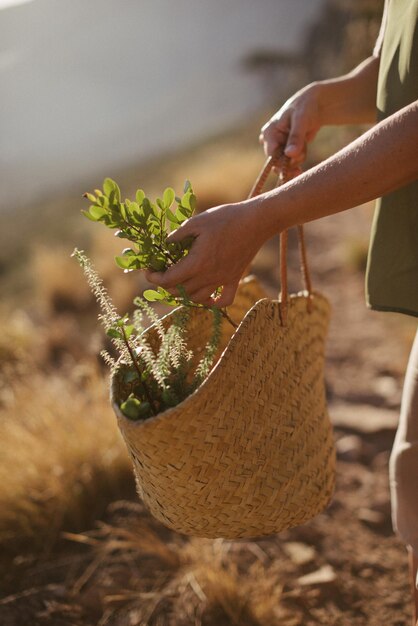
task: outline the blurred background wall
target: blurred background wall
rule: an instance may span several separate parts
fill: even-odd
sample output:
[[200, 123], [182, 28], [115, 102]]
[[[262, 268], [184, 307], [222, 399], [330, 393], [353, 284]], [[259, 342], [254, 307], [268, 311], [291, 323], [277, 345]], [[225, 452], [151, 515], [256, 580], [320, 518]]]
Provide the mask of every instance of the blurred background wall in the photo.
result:
[[[324, 0], [199, 0], [70, 0], [31, 0], [0, 0], [0, 79], [1, 83], [0, 118], [0, 210], [12, 209], [38, 201], [55, 190], [103, 173], [106, 169], [155, 155], [227, 127], [252, 114], [265, 104], [268, 91], [260, 81], [260, 73], [248, 71], [261, 68], [265, 87], [269, 82], [269, 66], [280, 61], [285, 66], [305, 48], [308, 30], [319, 17]], [[287, 81], [285, 73], [278, 77]]]

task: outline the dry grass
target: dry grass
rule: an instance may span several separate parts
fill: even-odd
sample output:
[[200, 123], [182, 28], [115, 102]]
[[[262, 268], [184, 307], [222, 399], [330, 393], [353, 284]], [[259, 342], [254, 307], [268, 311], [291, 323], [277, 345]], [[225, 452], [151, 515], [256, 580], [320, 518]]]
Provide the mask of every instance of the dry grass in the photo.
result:
[[71, 378], [52, 374], [48, 376], [28, 371], [23, 380], [8, 382], [8, 401], [1, 412], [0, 433], [2, 443], [0, 455], [0, 545], [6, 548], [29, 540], [33, 549], [46, 542], [53, 543], [62, 528], [82, 528], [99, 514], [110, 498], [121, 493], [125, 482], [132, 484], [130, 465], [109, 405], [106, 385], [92, 367], [86, 365], [74, 369]]
[[[71, 255], [73, 248], [55, 245], [51, 246], [40, 245], [34, 248], [31, 264], [33, 280], [34, 295], [40, 308], [48, 315], [67, 313], [82, 315], [89, 314], [94, 316], [97, 306], [77, 262]], [[121, 269], [117, 267], [114, 261], [114, 257], [121, 252], [125, 244], [121, 240], [114, 237], [112, 233], [99, 226], [89, 245], [89, 254], [108, 288], [116, 307], [123, 313], [131, 308], [133, 299], [146, 288], [147, 283], [143, 273], [138, 272], [124, 275]]]
[[[272, 626], [277, 624], [282, 586], [278, 581], [277, 570], [264, 564], [265, 554], [255, 543], [243, 543], [238, 551], [231, 552], [231, 544], [218, 540], [187, 540], [164, 529], [153, 521], [140, 505], [117, 501], [109, 509], [110, 523], [99, 522], [95, 530], [81, 534], [65, 533], [66, 539], [78, 548], [75, 554], [55, 563], [56, 573], [66, 567], [65, 588], [60, 584], [54, 586], [41, 584], [46, 572], [42, 564], [35, 566], [32, 571], [40, 584], [20, 593], [13, 593], [0, 601], [0, 614], [23, 616], [23, 603], [32, 607], [32, 615], [42, 616], [48, 626], [55, 624], [54, 618], [66, 615], [70, 623], [121, 626], [132, 624], [155, 626], [209, 625], [224, 626]], [[244, 571], [238, 562], [245, 555], [249, 567]], [[282, 621], [290, 626], [295, 621]]]
[[[127, 623], [154, 626], [210, 625], [223, 626], [272, 626], [278, 623], [282, 586], [279, 581], [278, 571], [265, 563], [267, 557], [258, 545], [251, 542], [238, 545], [238, 550], [232, 550], [232, 544], [221, 540], [189, 540], [164, 529], [152, 520], [141, 505], [120, 502], [111, 506], [109, 510], [110, 523], [98, 523], [96, 530], [81, 534], [65, 534], [68, 540], [82, 546], [82, 550], [73, 560], [71, 575], [67, 580], [68, 596], [66, 602], [73, 606], [74, 615], [94, 617], [101, 626], [121, 626]], [[239, 564], [243, 556], [249, 565], [245, 570]], [[290, 625], [293, 621], [282, 621]]]
[[3, 397], [3, 392], [7, 394], [5, 384], [9, 377], [13, 377], [24, 373], [29, 367], [33, 368], [34, 359], [33, 358], [34, 353], [38, 353], [41, 345], [41, 340], [35, 329], [35, 325], [26, 312], [22, 310], [15, 310], [12, 315], [3, 312], [0, 317], [0, 323], [2, 330], [0, 334], [0, 407], [5, 400]]

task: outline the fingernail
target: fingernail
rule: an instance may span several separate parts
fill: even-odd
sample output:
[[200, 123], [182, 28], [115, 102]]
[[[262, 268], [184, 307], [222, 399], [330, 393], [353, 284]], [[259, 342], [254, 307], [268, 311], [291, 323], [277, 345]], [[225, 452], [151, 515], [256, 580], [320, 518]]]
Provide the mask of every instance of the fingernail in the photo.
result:
[[286, 147], [284, 151], [286, 155], [287, 154], [294, 152], [296, 149], [297, 151], [297, 146], [295, 144], [291, 144], [287, 146]]

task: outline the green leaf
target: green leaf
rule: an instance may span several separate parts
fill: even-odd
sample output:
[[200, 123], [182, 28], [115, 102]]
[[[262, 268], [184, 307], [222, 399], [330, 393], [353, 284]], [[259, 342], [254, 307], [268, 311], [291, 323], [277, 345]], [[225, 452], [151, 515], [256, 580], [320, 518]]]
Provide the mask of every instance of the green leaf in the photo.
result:
[[162, 287], [158, 287], [158, 292], [161, 297], [162, 297], [161, 302], [162, 303], [171, 306], [178, 306], [179, 303], [177, 298], [170, 293]]
[[127, 255], [128, 256], [116, 256], [115, 259], [116, 264], [122, 269], [129, 269], [132, 267], [132, 263], [133, 259], [132, 257]]
[[89, 212], [95, 220], [99, 220], [108, 214], [108, 212], [105, 208], [100, 206], [93, 205], [89, 207]]
[[178, 400], [175, 395], [171, 389], [164, 389], [161, 396], [162, 400], [163, 401], [165, 406], [169, 407], [173, 407], [177, 405], [178, 404]]
[[191, 216], [196, 207], [196, 199], [194, 194], [190, 192], [184, 195], [181, 200], [181, 206], [184, 213], [189, 217]]
[[111, 204], [119, 204], [121, 200], [121, 194], [120, 189], [116, 182], [109, 178], [106, 178], [103, 184], [103, 188], [104, 194], [108, 197]]
[[135, 326], [133, 325], [128, 325], [124, 327], [125, 334], [127, 339], [129, 339], [134, 332], [135, 330]]
[[96, 203], [94, 203], [98, 206], [105, 207], [109, 205], [109, 201], [107, 197], [102, 194], [102, 195], [97, 197], [96, 199]]
[[143, 296], [147, 301], [151, 302], [155, 302], [160, 301], [164, 299], [164, 295], [157, 291], [150, 289], [143, 291]]
[[150, 214], [146, 219], [145, 225], [145, 229], [149, 228], [150, 225], [160, 227], [160, 221], [154, 214]]
[[138, 189], [136, 192], [136, 200], [139, 206], [140, 205], [141, 205], [145, 197], [145, 193], [142, 189]]
[[128, 399], [119, 406], [123, 414], [130, 419], [135, 420], [140, 419], [141, 415], [141, 402], [136, 398], [132, 397], [128, 397]]
[[166, 270], [167, 268], [167, 264], [165, 258], [157, 254], [150, 254], [149, 259], [149, 266], [153, 271], [157, 271], [157, 272]]
[[128, 321], [128, 314], [125, 314], [125, 316], [117, 321], [117, 327], [123, 327]]
[[138, 380], [138, 375], [136, 371], [130, 370], [125, 370], [122, 377], [125, 384], [129, 384], [133, 382]]
[[153, 208], [149, 199], [145, 197], [142, 203], [142, 207], [143, 213], [146, 218], [150, 217], [149, 216], [154, 214], [154, 212]]
[[150, 202], [151, 210], [152, 210], [152, 214], [155, 218], [159, 219], [161, 212], [158, 208], [156, 204]]
[[105, 178], [104, 182], [103, 183], [103, 191], [106, 196], [110, 196], [111, 192], [115, 190], [117, 186], [115, 182], [110, 178]]
[[113, 339], [122, 339], [123, 341], [123, 336], [122, 332], [114, 328], [108, 328], [106, 332], [107, 336], [108, 336]]
[[[143, 213], [142, 207], [140, 207], [138, 211], [134, 211], [132, 215], [135, 226], [141, 228], [139, 229], [143, 229], [146, 228], [147, 220], [147, 219]], [[140, 239], [141, 233], [140, 235], [137, 231], [136, 233], [136, 237]]]
[[166, 188], [163, 194], [163, 201], [166, 208], [170, 208], [173, 203], [175, 198], [175, 194], [174, 190], [170, 187], [169, 187], [167, 188]]
[[189, 211], [180, 205], [179, 205], [175, 211], [175, 215], [177, 219], [180, 223], [182, 223], [191, 216], [187, 214], [190, 212]]
[[173, 212], [169, 209], [166, 210], [166, 215], [170, 222], [175, 225], [179, 226], [181, 224]]
[[116, 264], [122, 269], [128, 269], [130, 265], [130, 259], [123, 256], [116, 256], [115, 259]]
[[132, 216], [133, 220], [136, 222], [137, 218], [141, 218], [143, 215], [142, 207], [136, 202], [129, 202], [129, 206], [128, 204], [127, 209], [129, 215]]
[[162, 304], [169, 306], [175, 307], [179, 306], [179, 300], [177, 300], [174, 296], [170, 296], [161, 301]]
[[147, 258], [142, 255], [138, 255], [134, 253], [133, 255], [129, 254], [121, 256], [116, 256], [115, 261], [118, 266], [119, 267], [124, 270], [144, 269], [148, 266], [147, 262]]
[[119, 211], [122, 218], [126, 221], [127, 217], [127, 207], [125, 203], [121, 203], [119, 206]]
[[[121, 226], [119, 218], [117, 220], [112, 218], [108, 213], [102, 220], [107, 227], [111, 229], [115, 228], [119, 228]], [[127, 234], [128, 234], [125, 230], [125, 235], [128, 239]]]
[[151, 406], [148, 401], [143, 401], [139, 409], [139, 418], [142, 419], [146, 419], [152, 416]]
[[118, 201], [116, 193], [116, 190], [112, 189], [108, 197], [108, 201], [111, 206], [114, 207], [118, 207]]
[[93, 216], [89, 211], [82, 210], [81, 213], [87, 218], [92, 221], [97, 222], [98, 220], [94, 217]]
[[196, 210], [197, 200], [196, 202], [196, 197], [194, 193], [193, 192], [190, 196], [190, 198], [189, 202], [192, 213]]

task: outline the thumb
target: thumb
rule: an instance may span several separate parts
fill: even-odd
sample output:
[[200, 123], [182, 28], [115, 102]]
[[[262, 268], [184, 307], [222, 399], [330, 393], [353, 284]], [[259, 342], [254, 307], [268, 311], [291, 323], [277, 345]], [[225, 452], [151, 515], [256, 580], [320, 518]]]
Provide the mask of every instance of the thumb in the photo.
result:
[[169, 234], [167, 238], [167, 242], [170, 243], [179, 242], [189, 236], [197, 236], [198, 232], [195, 221], [195, 217], [193, 217], [188, 219], [180, 226], [175, 230]]
[[306, 140], [306, 128], [300, 116], [294, 113], [291, 120], [291, 125], [284, 153], [293, 161], [297, 161], [303, 158]]

